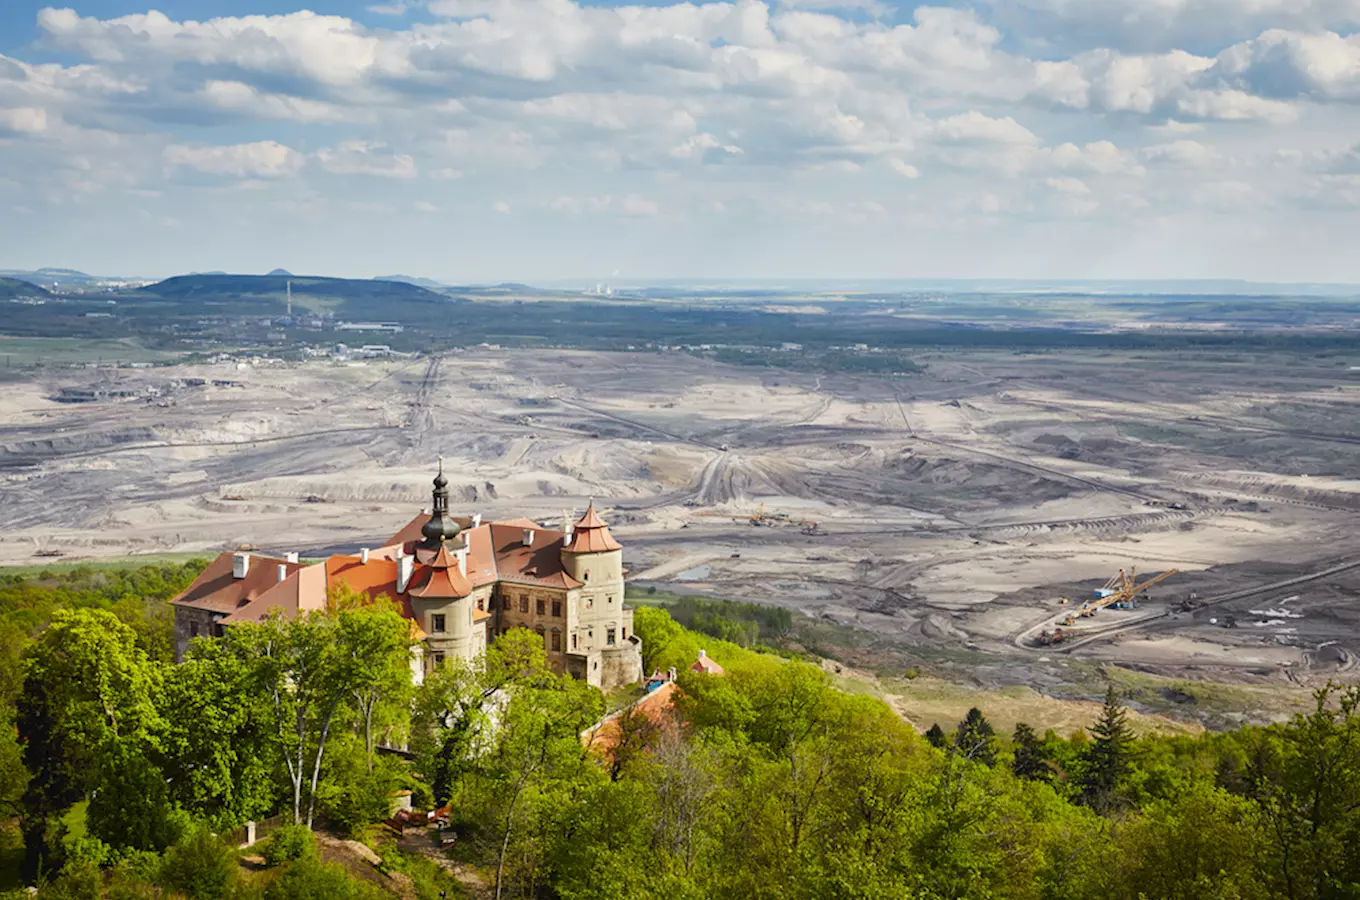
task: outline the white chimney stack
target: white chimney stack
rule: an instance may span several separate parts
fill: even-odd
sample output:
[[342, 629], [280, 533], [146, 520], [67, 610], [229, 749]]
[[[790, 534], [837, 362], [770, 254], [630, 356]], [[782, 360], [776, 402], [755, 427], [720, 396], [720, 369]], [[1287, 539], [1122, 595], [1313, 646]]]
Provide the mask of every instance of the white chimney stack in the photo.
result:
[[466, 547], [457, 552], [457, 558], [461, 575], [467, 576], [467, 559], [468, 551]]
[[527, 547], [532, 545], [534, 537], [534, 530], [529, 528], [524, 528], [522, 535], [522, 544]]
[[564, 543], [570, 543], [573, 535], [573, 524], [566, 524], [564, 531]]
[[361, 563], [366, 565], [369, 561], [369, 548], [361, 548], [360, 555]]
[[250, 554], [245, 552], [238, 552], [233, 555], [233, 577], [236, 579], [242, 579], [246, 577], [249, 570], [250, 558]]
[[406, 593], [413, 574], [414, 562], [414, 557], [402, 555], [398, 560], [398, 568], [397, 591], [399, 594]]
[[286, 555], [286, 562], [296, 564], [299, 562], [299, 552], [288, 552]]
[[474, 529], [480, 527], [482, 520], [482, 513], [477, 513], [472, 516], [471, 523], [471, 528]]
[[698, 652], [698, 658], [703, 660], [706, 656], [706, 650], [701, 648]]
[[288, 570], [286, 564], [279, 564], [277, 567], [277, 582], [283, 582], [288, 577]]

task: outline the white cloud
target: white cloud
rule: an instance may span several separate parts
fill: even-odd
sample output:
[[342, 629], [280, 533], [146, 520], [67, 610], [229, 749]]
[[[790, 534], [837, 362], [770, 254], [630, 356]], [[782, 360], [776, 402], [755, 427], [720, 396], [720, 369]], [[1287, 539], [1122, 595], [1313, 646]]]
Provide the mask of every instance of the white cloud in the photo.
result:
[[365, 175], [403, 179], [415, 178], [418, 173], [414, 158], [409, 155], [388, 153], [385, 145], [357, 140], [345, 141], [333, 148], [324, 148], [316, 152], [316, 158], [322, 169], [333, 174], [348, 175]]
[[187, 168], [204, 174], [245, 178], [276, 178], [294, 174], [304, 165], [305, 157], [294, 150], [275, 141], [263, 141], [246, 144], [223, 146], [192, 146], [172, 144], [164, 149], [162, 156], [166, 166]]
[[498, 214], [507, 215], [511, 213], [511, 206], [506, 202], [502, 200], [493, 203], [491, 207], [492, 211]]
[[7, 109], [0, 108], [0, 135], [9, 134], [17, 135], [28, 134], [36, 134], [46, 131], [48, 126], [48, 117], [45, 109], [32, 107], [20, 107]]
[[1203, 167], [1213, 165], [1221, 160], [1221, 154], [1215, 149], [1195, 140], [1180, 140], [1171, 142], [1144, 147], [1141, 153], [1145, 159], [1152, 163], [1191, 167]]
[[[1275, 215], [1265, 230], [1322, 207], [1325, 191], [1348, 192], [1338, 138], [1360, 129], [1360, 42], [1355, 0], [985, 0], [966, 9], [927, 5], [892, 14], [876, 0], [705, 0], [610, 7], [571, 0], [377, 0], [370, 13], [394, 17], [380, 28], [306, 11], [182, 22], [157, 12], [102, 19], [54, 8], [38, 15], [43, 44], [62, 64], [0, 57], [0, 170], [26, 173], [16, 197], [30, 207], [163, 189], [159, 202], [173, 207], [191, 172], [231, 179], [235, 221], [250, 220], [250, 203], [291, 203], [290, 212], [324, 222], [323, 212], [372, 201], [360, 175], [421, 181], [421, 200], [393, 197], [390, 208], [511, 210], [527, 229], [533, 218], [659, 216], [681, 244], [717, 212], [734, 229], [764, 209], [815, 210], [850, 226], [880, 217], [935, 238], [937, 209], [958, 223], [983, 215], [1003, 233], [1007, 222], [1095, 214], [1115, 230], [1199, 207]], [[884, 207], [853, 206], [858, 195]], [[400, 18], [420, 4], [430, 14]]]
[[434, 204], [427, 201], [415, 201], [413, 204], [413, 208], [419, 212], [430, 213], [434, 213], [439, 211], [439, 207]]

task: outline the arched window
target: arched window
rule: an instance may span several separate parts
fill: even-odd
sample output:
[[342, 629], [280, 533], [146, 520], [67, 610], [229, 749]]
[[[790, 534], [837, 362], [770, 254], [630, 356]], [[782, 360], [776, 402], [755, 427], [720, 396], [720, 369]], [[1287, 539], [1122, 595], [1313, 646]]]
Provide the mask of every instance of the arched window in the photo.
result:
[[544, 642], [546, 648], [545, 631], [543, 626], [540, 625], [535, 627], [535, 631], [540, 639], [540, 641]]
[[552, 652], [560, 652], [562, 648], [561, 643], [561, 639], [562, 635], [560, 629], [554, 628], [551, 633], [551, 643], [550, 648]]

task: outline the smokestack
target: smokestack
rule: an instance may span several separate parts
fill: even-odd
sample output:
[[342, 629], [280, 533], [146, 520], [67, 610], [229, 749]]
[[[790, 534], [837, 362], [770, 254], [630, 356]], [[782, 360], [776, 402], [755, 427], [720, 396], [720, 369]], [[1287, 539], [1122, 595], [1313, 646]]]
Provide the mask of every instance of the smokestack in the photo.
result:
[[527, 547], [532, 546], [534, 535], [534, 530], [529, 528], [524, 528], [522, 534], [522, 544]]
[[233, 577], [236, 579], [242, 579], [246, 577], [249, 571], [250, 559], [250, 554], [245, 552], [238, 552], [233, 555]]
[[299, 552], [288, 552], [286, 555], [286, 562], [296, 564], [299, 562]]
[[361, 563], [366, 565], [369, 561], [369, 548], [361, 548], [360, 555]]
[[403, 556], [398, 559], [398, 570], [397, 591], [399, 594], [406, 593], [413, 574], [414, 558], [409, 556]]
[[282, 582], [288, 577], [288, 570], [286, 564], [277, 564], [277, 581]]

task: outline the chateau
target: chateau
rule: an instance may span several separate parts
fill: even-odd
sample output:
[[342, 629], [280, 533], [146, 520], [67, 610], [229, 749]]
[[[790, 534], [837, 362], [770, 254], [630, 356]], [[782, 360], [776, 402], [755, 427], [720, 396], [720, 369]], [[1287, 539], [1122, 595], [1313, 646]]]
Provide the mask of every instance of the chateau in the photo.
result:
[[358, 555], [334, 555], [321, 562], [302, 564], [295, 552], [282, 559], [241, 552], [222, 554], [174, 601], [176, 657], [182, 659], [193, 637], [219, 635], [236, 623], [258, 621], [274, 613], [290, 616], [326, 608], [329, 593], [342, 585], [366, 597], [389, 596], [412, 622], [419, 649], [412, 663], [415, 680], [451, 658], [474, 659], [499, 635], [520, 626], [540, 634], [551, 666], [605, 690], [642, 679], [641, 642], [633, 633], [632, 611], [624, 607], [622, 548], [591, 504], [580, 519], [560, 532], [526, 519], [493, 522], [450, 516], [447, 483], [441, 470], [434, 480], [432, 512], [417, 516], [379, 548], [359, 550]]

